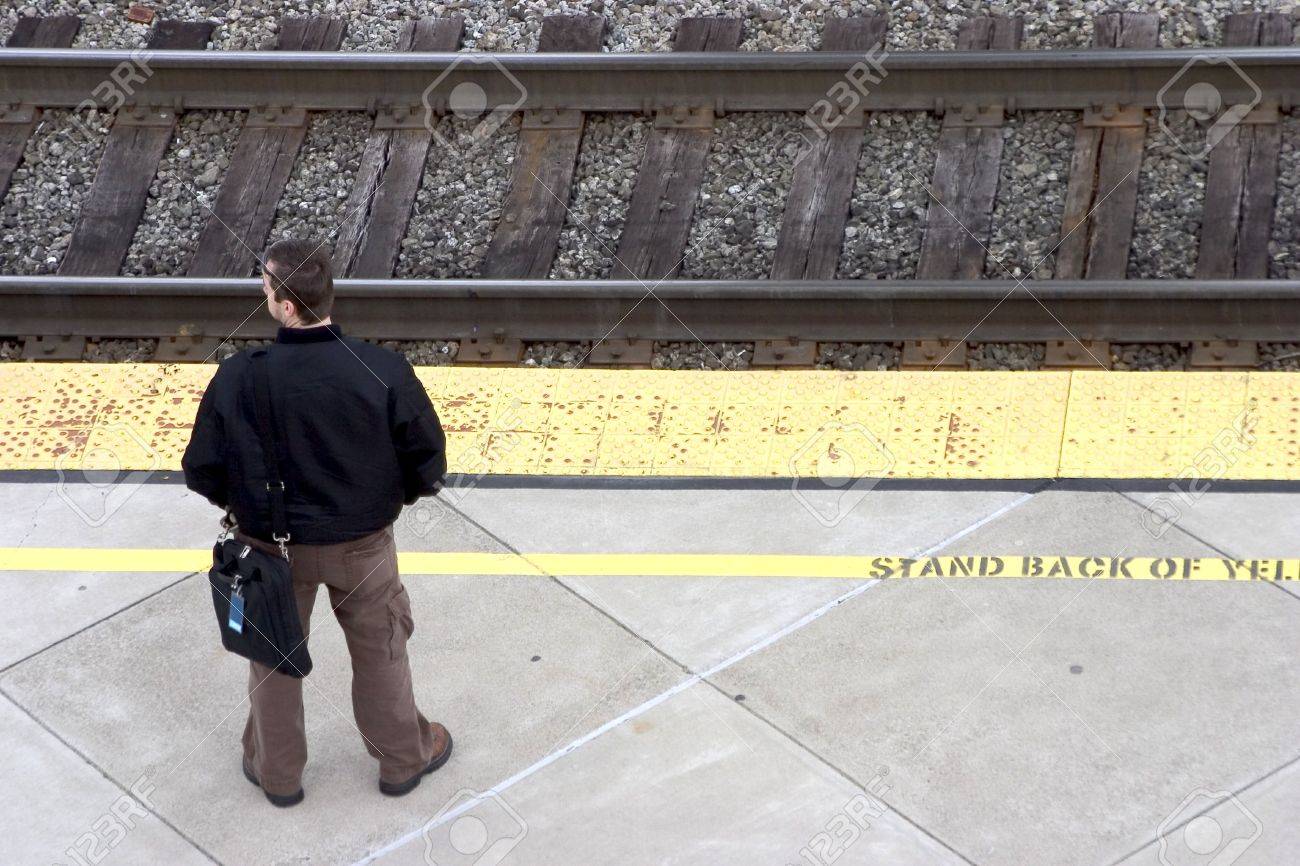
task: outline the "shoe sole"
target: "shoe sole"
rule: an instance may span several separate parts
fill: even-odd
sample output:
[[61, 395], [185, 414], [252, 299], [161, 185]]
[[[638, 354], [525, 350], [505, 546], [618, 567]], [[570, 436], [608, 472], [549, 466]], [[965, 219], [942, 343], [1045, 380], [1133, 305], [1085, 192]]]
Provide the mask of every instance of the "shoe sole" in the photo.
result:
[[[300, 789], [294, 795], [275, 795], [263, 790], [264, 795], [271, 804], [279, 808], [288, 808], [296, 805], [304, 800], [305, 794], [304, 789]], [[245, 778], [256, 787], [261, 788], [260, 781], [245, 767], [241, 767]]]
[[424, 776], [428, 775], [444, 766], [451, 756], [453, 748], [453, 740], [449, 732], [447, 745], [443, 753], [431, 761], [429, 765], [420, 773], [406, 782], [395, 784], [386, 783], [380, 780], [380, 792], [391, 797], [397, 797], [406, 795], [418, 787]]

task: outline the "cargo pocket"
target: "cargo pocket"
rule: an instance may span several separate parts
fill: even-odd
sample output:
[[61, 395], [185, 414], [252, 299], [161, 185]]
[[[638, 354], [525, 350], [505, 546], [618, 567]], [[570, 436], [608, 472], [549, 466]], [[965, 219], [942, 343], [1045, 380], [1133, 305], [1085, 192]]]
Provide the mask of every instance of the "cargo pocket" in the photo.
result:
[[405, 587], [401, 586], [388, 602], [390, 630], [390, 660], [397, 660], [405, 654], [407, 642], [414, 630], [414, 624], [410, 599]]

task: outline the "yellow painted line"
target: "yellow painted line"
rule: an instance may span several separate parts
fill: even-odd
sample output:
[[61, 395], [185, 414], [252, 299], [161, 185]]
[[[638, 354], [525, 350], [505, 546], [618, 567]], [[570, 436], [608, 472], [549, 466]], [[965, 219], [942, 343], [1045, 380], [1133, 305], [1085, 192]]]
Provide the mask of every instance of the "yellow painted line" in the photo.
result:
[[[1075, 477], [1273, 480], [1300, 480], [1300, 373], [1274, 372], [880, 372], [767, 370], [726, 372], [467, 367], [421, 367], [416, 371], [447, 428], [450, 471], [471, 479], [489, 475], [689, 476], [805, 479], [817, 487], [820, 478], [987, 479]], [[91, 470], [121, 470], [126, 484], [138, 483], [152, 471], [177, 469], [213, 365], [0, 363], [0, 470], [55, 469], [75, 481]]]
[[205, 571], [212, 565], [211, 550], [91, 548], [0, 548], [0, 570], [23, 571], [94, 572], [100, 573], [119, 572], [186, 572]]
[[[895, 556], [845, 555], [530, 553], [521, 555], [477, 552], [400, 552], [399, 569], [408, 575], [635, 577], [639, 576], [767, 578], [883, 579], [972, 578], [1236, 581], [1300, 581], [1300, 559], [1262, 559], [1045, 556], [1033, 555], [981, 555], [908, 558]], [[0, 571], [115, 572], [205, 572], [210, 564], [210, 550], [112, 548], [0, 548]]]

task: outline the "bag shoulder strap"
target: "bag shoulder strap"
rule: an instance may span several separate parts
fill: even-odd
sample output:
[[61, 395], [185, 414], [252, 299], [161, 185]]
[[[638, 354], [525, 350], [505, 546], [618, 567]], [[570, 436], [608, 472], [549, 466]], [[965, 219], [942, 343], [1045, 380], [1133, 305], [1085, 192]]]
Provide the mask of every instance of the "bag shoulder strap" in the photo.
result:
[[255, 418], [264, 456], [267, 481], [266, 485], [270, 506], [270, 515], [273, 539], [280, 545], [282, 554], [288, 555], [286, 545], [290, 538], [285, 502], [285, 483], [283, 479], [281, 444], [275, 433], [273, 407], [270, 395], [269, 352], [265, 348], [255, 350], [252, 355]]

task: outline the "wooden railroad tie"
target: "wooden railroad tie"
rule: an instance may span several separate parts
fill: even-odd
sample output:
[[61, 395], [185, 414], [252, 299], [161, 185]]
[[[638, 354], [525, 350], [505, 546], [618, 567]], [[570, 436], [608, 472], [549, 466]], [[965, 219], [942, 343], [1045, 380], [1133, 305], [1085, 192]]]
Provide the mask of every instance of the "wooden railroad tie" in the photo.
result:
[[[122, 108], [115, 116], [93, 184], [75, 221], [68, 248], [59, 265], [59, 275], [83, 275], [118, 274], [145, 208], [148, 191], [175, 130], [178, 115], [171, 107], [137, 105]], [[211, 37], [213, 23], [159, 20], [146, 44], [149, 50], [203, 50]]]
[[900, 361], [900, 369], [905, 370], [927, 371], [934, 370], [964, 370], [967, 366], [967, 345], [965, 341], [940, 340], [923, 340], [907, 340], [903, 345]]
[[[9, 188], [13, 172], [21, 161], [27, 142], [35, 129], [40, 117], [40, 109], [29, 105], [20, 105], [13, 108], [0, 104], [0, 202], [4, 199]], [[7, 48], [69, 48], [81, 25], [80, 17], [73, 15], [48, 17], [24, 17], [19, 19], [14, 31], [6, 43]]]
[[[491, 240], [482, 274], [488, 278], [545, 279], [549, 274], [565, 219], [584, 125], [584, 113], [567, 106], [524, 111], [509, 191], [502, 207], [502, 215]], [[599, 52], [606, 19], [595, 15], [551, 15], [543, 19], [538, 52]]]
[[[339, 274], [356, 278], [392, 278], [433, 139], [432, 117], [426, 116], [424, 105], [399, 108], [381, 108], [376, 115], [334, 245], [334, 265]], [[459, 48], [465, 20], [459, 15], [445, 18], [425, 18], [405, 24], [398, 46], [398, 51], [453, 52]]]
[[1064, 340], [1047, 341], [1043, 366], [1048, 369], [1110, 369], [1113, 365], [1109, 342], [1104, 341], [1068, 339]]
[[[654, 127], [647, 134], [644, 152], [618, 249], [612, 276], [616, 279], [640, 279], [656, 281], [673, 277], [680, 269], [688, 241], [693, 213], [704, 177], [706, 160], [713, 135], [714, 106], [676, 106], [656, 112]], [[734, 51], [739, 47], [742, 25], [740, 18], [684, 18], [680, 22], [674, 46], [675, 52]]]
[[[1196, 276], [1203, 279], [1263, 279], [1268, 277], [1268, 245], [1272, 235], [1280, 144], [1279, 105], [1256, 105], [1210, 149]], [[1292, 23], [1289, 15], [1277, 13], [1230, 14], [1225, 23], [1225, 44], [1231, 46], [1288, 47], [1292, 42]]]
[[[229, 166], [187, 272], [188, 276], [219, 277], [249, 277], [267, 239], [279, 203], [308, 128], [308, 112], [289, 106], [267, 106], [265, 110], [248, 112]], [[281, 18], [275, 51], [337, 51], [343, 42], [344, 26], [342, 19], [315, 16]]]
[[[1062, 237], [1056, 252], [1055, 277], [1059, 279], [1123, 279], [1126, 275], [1135, 215], [1139, 173], [1146, 134], [1146, 116], [1140, 108], [1110, 105], [1087, 111], [1077, 129], [1061, 228]], [[1157, 45], [1159, 20], [1155, 14], [1107, 13], [1095, 18], [1094, 46], [1098, 49], [1115, 48], [1153, 48]]]
[[[786, 202], [771, 274], [773, 279], [792, 280], [832, 279], [836, 276], [850, 202], [864, 141], [865, 111], [855, 110], [837, 116], [834, 128], [808, 127], [804, 132], [807, 139], [800, 153]], [[864, 53], [883, 45], [887, 19], [882, 14], [846, 18], [831, 18], [826, 23], [822, 50]]]
[[[549, 275], [561, 231], [563, 227], [584, 126], [584, 114], [580, 111], [558, 107], [524, 111], [512, 172], [511, 184], [486, 255], [483, 275], [488, 278], [543, 279]], [[606, 19], [593, 15], [551, 15], [543, 19], [538, 52], [591, 52], [600, 50]], [[492, 341], [463, 343], [457, 359], [469, 363], [498, 363], [522, 356], [522, 342], [499, 335]]]
[[[1195, 276], [1201, 279], [1267, 279], [1269, 266], [1268, 248], [1271, 238], [1276, 203], [1280, 132], [1280, 107], [1274, 103], [1256, 105], [1213, 146], [1210, 154]], [[1225, 45], [1272, 47], [1292, 45], [1293, 35], [1290, 16], [1279, 13], [1243, 13], [1229, 15], [1225, 21]], [[1193, 341], [1188, 363], [1190, 369], [1257, 369], [1259, 362], [1258, 344], [1254, 341]]]
[[[0, 201], [6, 195], [15, 169], [21, 161], [27, 142], [35, 129], [40, 117], [40, 110], [32, 106], [19, 106], [15, 109], [0, 108]], [[47, 17], [21, 17], [5, 46], [14, 48], [69, 48], [81, 26], [81, 18], [74, 15]], [[22, 359], [27, 360], [82, 360], [87, 340], [80, 336], [31, 336], [23, 337]]]
[[[918, 279], [976, 279], [983, 275], [1003, 146], [1002, 127], [1005, 105], [959, 106], [946, 110], [938, 144], [925, 230], [917, 268]], [[1023, 31], [1022, 16], [984, 16], [964, 21], [958, 36], [959, 51], [1018, 49]]]

